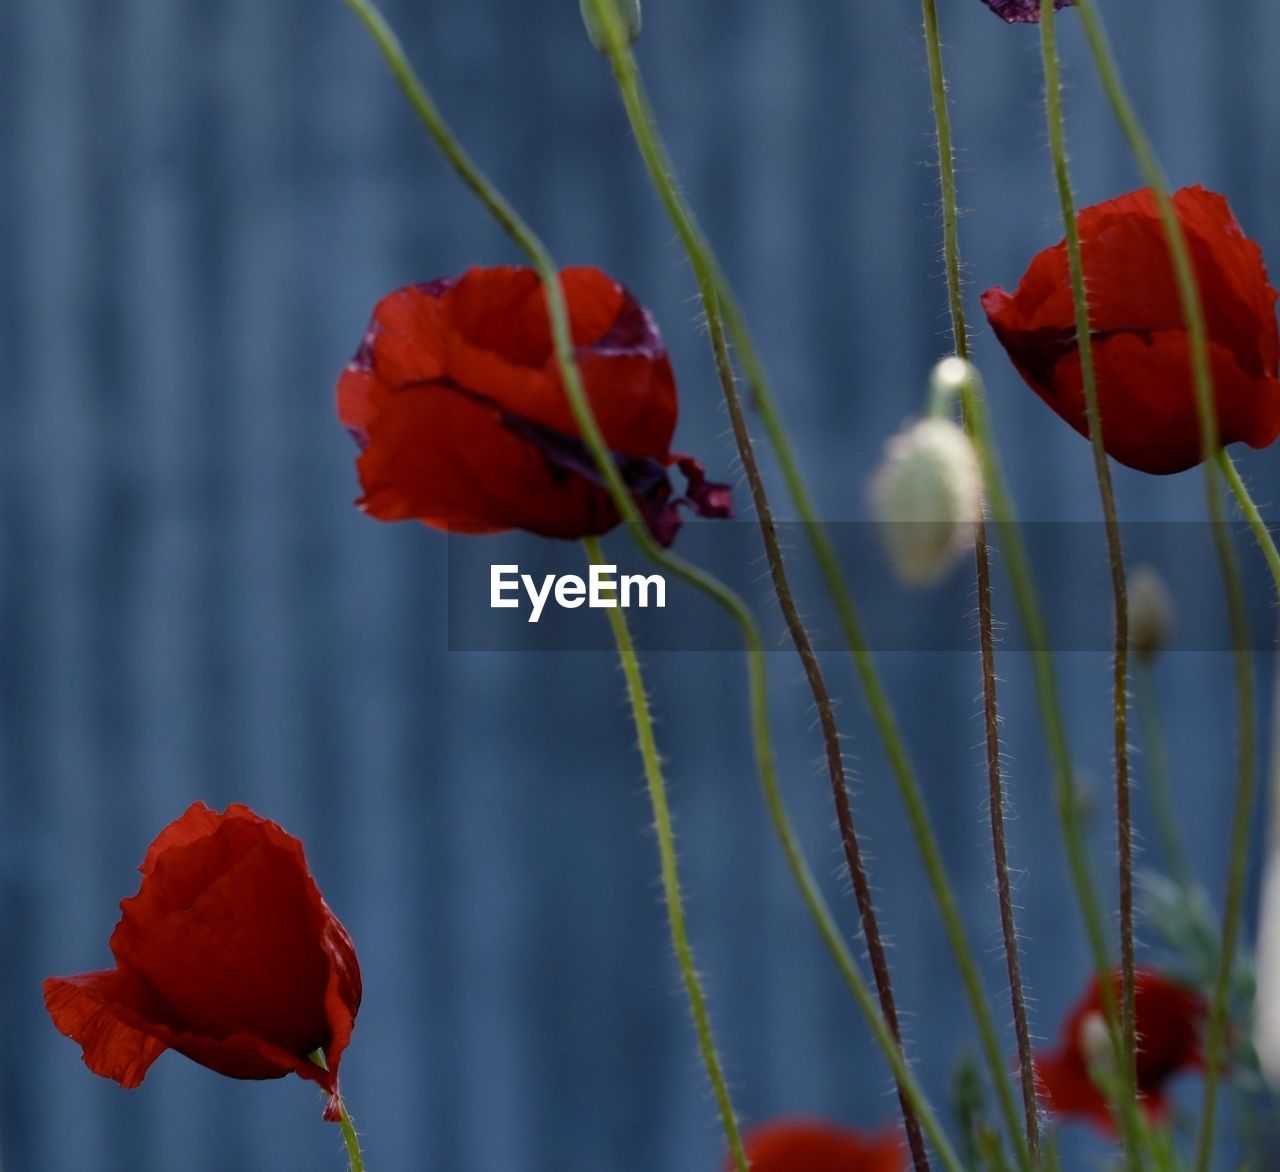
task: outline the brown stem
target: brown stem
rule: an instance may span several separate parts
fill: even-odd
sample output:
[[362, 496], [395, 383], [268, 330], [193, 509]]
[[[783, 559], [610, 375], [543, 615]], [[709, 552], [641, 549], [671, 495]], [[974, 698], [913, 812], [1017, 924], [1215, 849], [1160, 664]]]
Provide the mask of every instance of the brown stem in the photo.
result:
[[980, 521], [975, 531], [975, 555], [979, 617], [985, 739], [988, 775], [988, 799], [1002, 931], [1019, 1059], [1019, 1069], [1025, 1117], [1027, 1142], [1032, 1164], [1039, 1165], [1040, 1139], [1034, 1068], [1020, 965], [1014, 908], [1008, 869], [1004, 809], [991, 597], [990, 561], [985, 522]]
[[[738, 450], [757, 515], [772, 582], [789, 633], [799, 655], [815, 704], [824, 741], [827, 768], [840, 836], [858, 907], [867, 950], [884, 1018], [901, 1050], [901, 1034], [888, 964], [851, 807], [842, 751], [833, 706], [823, 672], [794, 600], [772, 512], [754, 451], [735, 377], [714, 292], [704, 288], [703, 295], [707, 301], [707, 321], [715, 362]], [[921, 1129], [913, 1107], [899, 1086], [898, 1095], [910, 1151], [916, 1172], [927, 1172], [930, 1167]]]

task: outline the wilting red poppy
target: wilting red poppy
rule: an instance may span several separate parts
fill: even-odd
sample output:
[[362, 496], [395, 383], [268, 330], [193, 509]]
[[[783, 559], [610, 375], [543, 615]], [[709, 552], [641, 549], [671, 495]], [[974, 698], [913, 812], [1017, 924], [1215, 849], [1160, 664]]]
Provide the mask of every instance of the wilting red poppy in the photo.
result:
[[[1086, 278], [1103, 438], [1106, 451], [1119, 462], [1149, 473], [1174, 473], [1201, 462], [1200, 430], [1189, 360], [1188, 340], [1156, 201], [1147, 188], [1080, 211], [1078, 219]], [[1173, 202], [1187, 237], [1207, 316], [1220, 441], [1266, 447], [1280, 434], [1280, 344], [1275, 315], [1276, 292], [1269, 283], [1259, 248], [1243, 234], [1225, 199], [1198, 186], [1177, 191]], [[1013, 296], [996, 286], [980, 298], [995, 332], [1024, 379], [1058, 415], [1086, 437], [1088, 429], [1065, 245], [1061, 243], [1036, 255]]]
[[[323, 899], [308, 870], [301, 842], [242, 805], [231, 805], [222, 815], [197, 802], [156, 837], [139, 869], [144, 877], [138, 894], [121, 902], [122, 916], [110, 939], [115, 968], [44, 981], [44, 1001], [57, 1029], [80, 1044], [89, 1069], [128, 1088], [139, 1086], [154, 1059], [170, 1048], [219, 1073], [240, 1079], [268, 1079], [296, 1073], [330, 1093], [325, 1118], [339, 1119], [338, 1066], [351, 1035], [361, 996], [360, 972], [352, 941]], [[321, 1051], [327, 1070], [307, 1057]]]
[[[358, 462], [364, 511], [383, 520], [416, 519], [434, 527], [464, 533], [489, 533], [516, 528], [551, 537], [574, 538], [607, 532], [619, 519], [573, 418], [558, 372], [541, 281], [531, 268], [486, 268], [394, 291], [378, 304], [362, 344], [337, 384], [338, 414], [362, 449]], [[653, 318], [621, 285], [596, 268], [575, 268], [561, 272], [576, 354], [587, 394], [606, 441], [655, 538], [668, 545], [679, 526], [679, 505], [716, 518], [730, 515], [730, 489], [707, 481], [700, 463], [670, 450], [677, 417], [677, 395], [670, 362]], [[666, 470], [675, 463], [688, 479], [687, 496], [676, 500]]]
[[[1136, 1081], [1141, 1104], [1154, 1120], [1167, 1115], [1166, 1085], [1179, 1072], [1203, 1067], [1201, 1031], [1208, 1007], [1202, 994], [1151, 971], [1139, 969], [1135, 975], [1135, 1021], [1137, 1034]], [[1049, 1110], [1062, 1116], [1083, 1118], [1110, 1132], [1115, 1128], [1105, 1098], [1089, 1076], [1090, 1056], [1096, 1046], [1103, 1048], [1102, 1061], [1107, 1060], [1101, 989], [1095, 976], [1082, 1000], [1071, 1010], [1064, 1025], [1058, 1050], [1034, 1058], [1040, 1097]], [[1118, 1002], [1122, 982], [1118, 971], [1113, 977]]]
[[[983, 0], [989, 8], [1008, 23], [1039, 23], [1041, 16], [1041, 7], [1040, 0]], [[1055, 0], [1055, 9], [1061, 9], [1074, 4], [1074, 0]]]
[[780, 1120], [754, 1128], [743, 1138], [752, 1172], [903, 1172], [910, 1165], [900, 1137], [892, 1128], [872, 1134], [840, 1127], [815, 1119], [796, 1118]]

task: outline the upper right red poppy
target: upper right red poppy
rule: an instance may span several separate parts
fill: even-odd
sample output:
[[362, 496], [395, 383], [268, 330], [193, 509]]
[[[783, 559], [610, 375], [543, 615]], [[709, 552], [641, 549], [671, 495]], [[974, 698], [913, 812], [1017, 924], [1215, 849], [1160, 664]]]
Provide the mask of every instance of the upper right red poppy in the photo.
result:
[[[1148, 188], [1082, 210], [1078, 215], [1104, 446], [1113, 459], [1139, 470], [1160, 475], [1182, 471], [1201, 462], [1202, 449], [1187, 335], [1157, 202]], [[1206, 315], [1220, 442], [1266, 447], [1280, 434], [1280, 343], [1275, 314], [1276, 292], [1270, 285], [1259, 247], [1245, 236], [1223, 197], [1198, 186], [1179, 190], [1172, 199], [1188, 241]], [[980, 301], [995, 332], [1023, 378], [1057, 414], [1085, 437], [1089, 435], [1065, 242], [1038, 253], [1012, 296], [998, 286], [983, 293]]]

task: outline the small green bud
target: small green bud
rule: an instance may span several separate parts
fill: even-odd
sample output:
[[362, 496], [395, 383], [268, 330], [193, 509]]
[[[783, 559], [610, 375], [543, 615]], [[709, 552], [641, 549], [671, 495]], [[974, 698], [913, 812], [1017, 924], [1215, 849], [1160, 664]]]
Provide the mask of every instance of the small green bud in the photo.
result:
[[609, 39], [606, 26], [597, 13], [597, 5], [611, 7], [626, 34], [628, 45], [634, 45], [640, 34], [642, 25], [641, 0], [580, 0], [580, 9], [591, 43], [598, 51], [607, 55], [609, 50]]

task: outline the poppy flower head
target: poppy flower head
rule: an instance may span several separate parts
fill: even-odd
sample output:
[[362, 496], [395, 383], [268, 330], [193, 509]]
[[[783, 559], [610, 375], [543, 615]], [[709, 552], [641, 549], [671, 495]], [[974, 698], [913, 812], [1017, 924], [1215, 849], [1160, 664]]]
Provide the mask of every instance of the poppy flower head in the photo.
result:
[[[1200, 993], [1149, 970], [1139, 969], [1135, 975], [1135, 1015], [1138, 1044], [1136, 1059], [1137, 1089], [1143, 1108], [1152, 1119], [1162, 1119], [1168, 1112], [1166, 1086], [1177, 1073], [1203, 1067], [1201, 1033], [1208, 1006]], [[1065, 1021], [1058, 1050], [1047, 1054], [1037, 1054], [1034, 1061], [1040, 1095], [1047, 1109], [1059, 1115], [1084, 1119], [1111, 1133], [1115, 1128], [1106, 1099], [1090, 1077], [1090, 1061], [1097, 1061], [1099, 1048], [1109, 1049], [1100, 986], [1095, 976], [1083, 998], [1073, 1008]], [[1112, 976], [1118, 1002], [1122, 981], [1118, 972]]]
[[[571, 538], [602, 534], [620, 520], [576, 424], [560, 379], [542, 283], [532, 269], [496, 267], [402, 288], [380, 301], [361, 345], [337, 383], [338, 416], [362, 448], [357, 463], [365, 512], [384, 520], [416, 519], [436, 528], [473, 535], [518, 528], [545, 536]], [[721, 518], [731, 514], [728, 487], [707, 482], [699, 462], [670, 451], [677, 418], [677, 393], [669, 359], [653, 318], [623, 287], [598, 269], [578, 268], [561, 272], [572, 342], [588, 400], [620, 471], [656, 539], [669, 545], [680, 525], [679, 508]], [[674, 463], [690, 481], [686, 496], [676, 500], [668, 474]]]
[[[1147, 188], [1080, 211], [1078, 221], [1087, 286], [1093, 354], [1104, 445], [1111, 457], [1133, 468], [1156, 474], [1180, 472], [1201, 462], [1200, 426], [1190, 368], [1189, 344], [1157, 203]], [[1205, 308], [1220, 442], [1266, 447], [1280, 434], [1280, 340], [1275, 315], [1276, 292], [1269, 283], [1259, 248], [1243, 234], [1224, 197], [1195, 186], [1177, 191], [1172, 201], [1186, 235]], [[1065, 244], [1060, 243], [1036, 255], [1014, 294], [995, 286], [980, 298], [992, 328], [1023, 378], [1057, 414], [1085, 437], [1088, 427]]]
[[[122, 916], [109, 941], [116, 967], [44, 981], [44, 1000], [56, 1028], [80, 1044], [87, 1067], [127, 1088], [138, 1087], [155, 1058], [170, 1048], [219, 1073], [241, 1079], [269, 1079], [295, 1072], [329, 1092], [326, 1118], [338, 1117], [338, 1066], [351, 1035], [362, 994], [359, 966], [351, 939], [326, 904], [308, 870], [301, 842], [242, 805], [232, 805], [221, 815], [198, 802], [157, 836], [139, 869], [144, 877], [138, 894], [121, 902]], [[323, 1068], [308, 1057], [318, 1051], [326, 1060]]]
[[[1041, 0], [983, 0], [989, 8], [1008, 23], [1039, 23], [1041, 18]], [[1075, 0], [1055, 0], [1055, 11], [1074, 5]]]
[[751, 1172], [905, 1172], [909, 1165], [900, 1137], [893, 1129], [870, 1133], [836, 1126], [819, 1120], [797, 1118], [780, 1120], [754, 1128], [743, 1138]]

